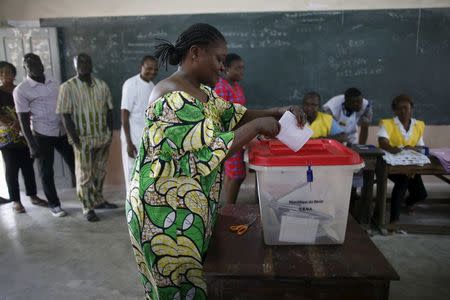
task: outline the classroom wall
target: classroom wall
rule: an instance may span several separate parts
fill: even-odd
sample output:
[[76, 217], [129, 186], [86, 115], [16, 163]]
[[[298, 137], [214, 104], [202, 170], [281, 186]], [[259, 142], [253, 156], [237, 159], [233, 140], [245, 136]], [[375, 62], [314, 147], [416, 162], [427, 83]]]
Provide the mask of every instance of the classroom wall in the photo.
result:
[[311, 10], [341, 10], [411, 8], [440, 7], [450, 7], [450, 0], [377, 0], [315, 0], [311, 1], [293, 0], [270, 1], [260, 0], [249, 0], [245, 1], [239, 0], [216, 1], [210, 0], [185, 1], [175, 0], [134, 0], [130, 1], [116, 0], [80, 0], [76, 1], [70, 0], [0, 0], [0, 19], [13, 20], [37, 20], [41, 18], [66, 17], [108, 16], [139, 15], [180, 14], [232, 12], [294, 11]]
[[[172, 14], [214, 13], [223, 12], [252, 12], [330, 10], [347, 10], [413, 8], [450, 7], [450, 0], [400, 0], [395, 1], [389, 0], [326, 0], [304, 1], [299, 0], [279, 1], [251, 0], [244, 1], [240, 0], [216, 1], [207, 0], [187, 1], [174, 0], [170, 1], [164, 0], [135, 0], [131, 1], [115, 0], [80, 0], [76, 1], [70, 0], [0, 0], [0, 26], [6, 26], [8, 20], [22, 21], [23, 24], [38, 24], [37, 20], [44, 18], [78, 17], [101, 16], [149, 15]], [[120, 135], [118, 130], [113, 135], [113, 143], [111, 149], [106, 184], [123, 184], [123, 174], [121, 162]], [[425, 141], [430, 147], [440, 147], [447, 146], [450, 139], [450, 125], [442, 126], [427, 126]], [[370, 128], [369, 143], [376, 144], [376, 126]]]

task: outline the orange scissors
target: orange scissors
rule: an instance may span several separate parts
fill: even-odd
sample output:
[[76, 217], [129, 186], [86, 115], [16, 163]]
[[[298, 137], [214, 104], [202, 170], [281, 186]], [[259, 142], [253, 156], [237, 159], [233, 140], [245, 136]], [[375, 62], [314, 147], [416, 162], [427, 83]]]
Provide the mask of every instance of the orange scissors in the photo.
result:
[[237, 225], [233, 225], [229, 227], [230, 231], [236, 233], [237, 235], [241, 235], [245, 234], [248, 230], [249, 227], [257, 220], [257, 216], [255, 216], [252, 221], [246, 224]]

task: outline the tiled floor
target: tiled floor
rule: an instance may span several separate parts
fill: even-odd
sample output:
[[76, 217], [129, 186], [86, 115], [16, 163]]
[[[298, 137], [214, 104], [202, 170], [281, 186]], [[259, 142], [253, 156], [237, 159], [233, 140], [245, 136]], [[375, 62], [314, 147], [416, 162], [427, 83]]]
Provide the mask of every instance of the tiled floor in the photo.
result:
[[[137, 272], [129, 241], [123, 207], [124, 191], [119, 187], [105, 187], [105, 195], [110, 201], [122, 205], [119, 210], [99, 212], [100, 223], [87, 223], [82, 216], [79, 203], [74, 199], [74, 189], [67, 189], [59, 191], [65, 209], [69, 212], [69, 216], [64, 218], [55, 218], [44, 208], [32, 206], [27, 200], [23, 201], [27, 210], [27, 214], [17, 215], [12, 213], [11, 204], [0, 205], [0, 300], [27, 299], [62, 299], [66, 300], [93, 299], [142, 299], [143, 291], [138, 280]], [[374, 236], [373, 240], [399, 273], [402, 281], [391, 283], [391, 300], [450, 299], [450, 236], [424, 235], [408, 235]], [[243, 186], [239, 202], [254, 202], [254, 185], [250, 177]], [[450, 214], [440, 209], [439, 223], [449, 221]], [[450, 194], [443, 194], [444, 199]]]

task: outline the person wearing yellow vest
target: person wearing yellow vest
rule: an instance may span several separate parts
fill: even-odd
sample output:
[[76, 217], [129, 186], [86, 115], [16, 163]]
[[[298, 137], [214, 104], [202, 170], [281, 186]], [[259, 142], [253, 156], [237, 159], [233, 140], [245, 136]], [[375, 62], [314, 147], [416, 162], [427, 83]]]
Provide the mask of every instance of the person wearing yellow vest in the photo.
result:
[[316, 92], [309, 92], [303, 96], [303, 109], [306, 115], [307, 119], [308, 125], [313, 131], [312, 138], [329, 138], [337, 140], [341, 142], [346, 141], [346, 135], [335, 119], [330, 115], [319, 111], [321, 99], [320, 95]]
[[[425, 145], [423, 139], [424, 130], [425, 126], [424, 122], [412, 118], [413, 101], [409, 95], [399, 95], [392, 100], [392, 109], [396, 117], [389, 119], [384, 119], [380, 121], [380, 127], [377, 135], [380, 148], [386, 151], [394, 154], [400, 152], [404, 149], [409, 149], [419, 151]], [[407, 175], [400, 174], [396, 175], [390, 175], [389, 179], [394, 182], [394, 186], [391, 197], [391, 211], [390, 220], [392, 224], [399, 220], [401, 207], [403, 201], [405, 197], [406, 191], [409, 191], [409, 195], [406, 199], [406, 204], [408, 213], [414, 213], [414, 204], [419, 201], [423, 200], [427, 197], [427, 193], [420, 175], [409, 176]]]

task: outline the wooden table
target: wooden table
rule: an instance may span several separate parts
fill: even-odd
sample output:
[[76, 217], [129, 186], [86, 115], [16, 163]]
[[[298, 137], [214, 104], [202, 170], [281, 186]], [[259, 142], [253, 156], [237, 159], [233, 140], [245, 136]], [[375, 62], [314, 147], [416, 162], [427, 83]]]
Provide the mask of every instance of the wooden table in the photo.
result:
[[[375, 175], [377, 168], [380, 168], [384, 162], [382, 157], [385, 153], [377, 147], [370, 145], [352, 145], [351, 149], [358, 153], [363, 159], [365, 163], [365, 167], [363, 169], [363, 184], [361, 192], [361, 199], [355, 203], [354, 207], [351, 212], [352, 214], [357, 220], [366, 230], [370, 230], [370, 225], [374, 206], [372, 205], [373, 195], [373, 187], [375, 180]], [[377, 195], [382, 191], [377, 187]]]
[[404, 174], [408, 175], [412, 174], [429, 175], [434, 175], [449, 183], [450, 183], [448, 179], [443, 176], [445, 175], [449, 175], [435, 156], [429, 156], [431, 163], [423, 166], [391, 166], [382, 161], [383, 163], [378, 165], [376, 169], [377, 185], [377, 190], [375, 214], [375, 225], [378, 226], [383, 234], [387, 234], [386, 225], [386, 214], [387, 182], [389, 174]]
[[[399, 280], [399, 276], [382, 254], [352, 217], [348, 221], [345, 243], [341, 245], [301, 246], [268, 246], [264, 244], [259, 216], [259, 208], [255, 205], [228, 205], [220, 210], [218, 220], [205, 264], [206, 278], [207, 278], [209, 299], [225, 299], [229, 300], [238, 299], [328, 299], [357, 300], [388, 299], [390, 280]], [[229, 231], [229, 226], [250, 220], [254, 215], [258, 216], [258, 220], [244, 236], [238, 236]]]

